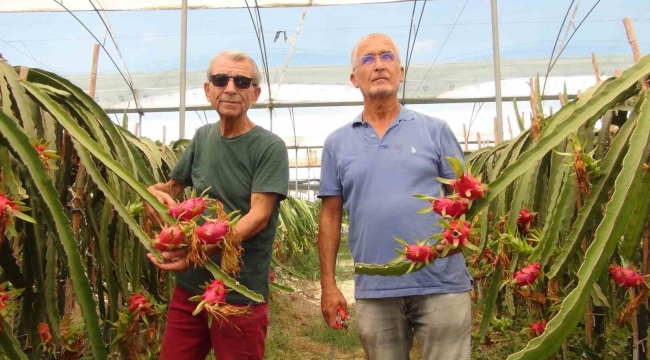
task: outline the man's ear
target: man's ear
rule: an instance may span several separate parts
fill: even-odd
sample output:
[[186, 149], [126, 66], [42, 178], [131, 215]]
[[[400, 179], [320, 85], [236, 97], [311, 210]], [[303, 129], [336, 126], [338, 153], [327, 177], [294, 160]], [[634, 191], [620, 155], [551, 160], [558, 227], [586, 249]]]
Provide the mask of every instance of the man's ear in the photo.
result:
[[261, 94], [261, 88], [258, 84], [258, 86], [254, 86], [254, 90], [252, 100], [252, 104], [253, 104], [257, 103], [258, 99]]
[[356, 79], [356, 77], [354, 73], [351, 73], [350, 76], [350, 80], [354, 86], [355, 88], [359, 88], [359, 85]]
[[400, 66], [400, 83], [404, 82], [405, 78], [405, 70], [403, 66]]
[[210, 97], [210, 84], [209, 82], [205, 82], [204, 85], [204, 90], [207, 102], [211, 102]]

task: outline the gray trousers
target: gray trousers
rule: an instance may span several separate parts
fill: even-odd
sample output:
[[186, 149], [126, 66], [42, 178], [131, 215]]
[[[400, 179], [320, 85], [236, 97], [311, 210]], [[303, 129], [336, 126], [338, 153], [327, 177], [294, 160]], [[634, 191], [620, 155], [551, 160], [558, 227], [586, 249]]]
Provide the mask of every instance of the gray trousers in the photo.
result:
[[356, 299], [356, 330], [361, 340], [365, 353], [369, 360], [408, 360], [414, 336], [420, 345], [423, 360], [469, 360], [471, 351], [471, 300], [468, 292], [463, 293], [437, 294], [377, 299]]

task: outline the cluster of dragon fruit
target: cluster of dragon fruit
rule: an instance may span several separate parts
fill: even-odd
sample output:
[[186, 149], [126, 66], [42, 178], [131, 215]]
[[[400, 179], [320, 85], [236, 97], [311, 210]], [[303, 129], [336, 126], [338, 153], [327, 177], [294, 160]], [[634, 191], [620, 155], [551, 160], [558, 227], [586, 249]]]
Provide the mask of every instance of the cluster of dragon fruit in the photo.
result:
[[[480, 181], [480, 177], [474, 177], [469, 168], [465, 171], [461, 162], [455, 158], [445, 157], [450, 163], [456, 175], [456, 179], [438, 179], [441, 183], [449, 185], [455, 189], [453, 193], [438, 198], [419, 194], [414, 197], [430, 202], [431, 205], [418, 213], [434, 212], [440, 215], [439, 223], [444, 230], [442, 233], [435, 234], [424, 240], [415, 239], [415, 244], [410, 244], [398, 237], [394, 238], [404, 247], [395, 249], [400, 255], [389, 263], [394, 264], [406, 261], [412, 262], [407, 272], [416, 271], [432, 264], [437, 257], [446, 257], [450, 250], [464, 248], [477, 251], [478, 247], [469, 240], [481, 230], [470, 227], [470, 223], [465, 219], [465, 215], [475, 200], [483, 198], [488, 193], [488, 187]], [[443, 246], [443, 250], [439, 251], [439, 246]], [[442, 188], [439, 193], [443, 194]], [[434, 242], [430, 240], [439, 240]]]
[[[152, 241], [152, 246], [161, 251], [177, 250], [184, 248], [188, 248], [188, 260], [190, 266], [202, 266], [207, 257], [206, 246], [215, 245], [221, 248], [223, 257], [221, 267], [226, 273], [236, 274], [239, 269], [239, 260], [242, 250], [241, 246], [233, 229], [240, 217], [232, 217], [240, 211], [235, 211], [229, 214], [225, 214], [222, 203], [207, 196], [194, 197], [194, 193], [189, 199], [171, 206], [168, 210], [168, 214], [174, 218], [176, 222], [161, 229]], [[204, 221], [202, 225], [198, 225], [199, 219]], [[229, 256], [235, 254], [234, 259]]]
[[[419, 213], [434, 212], [441, 216], [438, 222], [444, 230], [422, 241], [416, 239], [413, 245], [398, 237], [394, 238], [403, 246], [394, 250], [400, 255], [388, 264], [411, 263], [406, 273], [419, 270], [432, 264], [436, 258], [446, 257], [451, 249], [466, 249], [472, 253], [466, 255], [471, 274], [475, 280], [485, 279], [489, 280], [499, 262], [507, 279], [500, 284], [501, 288], [507, 286], [529, 303], [537, 302], [540, 307], [530, 313], [541, 318], [529, 324], [523, 331], [531, 337], [537, 337], [544, 333], [547, 323], [539, 310], [547, 298], [544, 294], [535, 291], [539, 287], [545, 287], [541, 280], [542, 268], [539, 262], [528, 263], [516, 271], [510, 272], [510, 260], [514, 254], [519, 259], [526, 259], [532, 254], [541, 234], [540, 230], [533, 226], [537, 214], [524, 207], [518, 212], [515, 234], [507, 232], [508, 214], [493, 224], [493, 213], [489, 212], [488, 221], [496, 236], [490, 234], [483, 248], [478, 250], [480, 228], [474, 228], [474, 223], [465, 219], [465, 215], [471, 208], [473, 202], [486, 196], [490, 188], [481, 182], [481, 175], [474, 176], [469, 165], [465, 166], [456, 158], [447, 158], [456, 175], [455, 179], [438, 179], [441, 183], [449, 185], [455, 189], [453, 193], [438, 198], [419, 194], [414, 196], [430, 203], [429, 207], [422, 209]], [[648, 289], [643, 276], [631, 269], [613, 265], [609, 269], [610, 278], [617, 284], [626, 288], [643, 288], [642, 293], [646, 293]], [[501, 319], [493, 316], [491, 320], [492, 329], [503, 332], [513, 324], [512, 320], [505, 317]], [[557, 284], [549, 284], [549, 293], [555, 288], [555, 294], [549, 295], [557, 297]], [[631, 300], [628, 308], [634, 305], [635, 301]]]
[[[168, 214], [177, 221], [160, 230], [152, 241], [152, 246], [161, 251], [175, 250], [184, 248], [188, 250], [188, 261], [190, 266], [202, 266], [207, 257], [207, 246], [218, 247], [221, 254], [221, 268], [225, 273], [234, 275], [239, 272], [241, 256], [243, 249], [234, 228], [240, 217], [237, 210], [227, 214], [223, 211], [223, 204], [216, 200], [203, 195], [195, 197], [193, 193], [190, 198], [173, 206], [168, 209]], [[208, 322], [210, 327], [214, 317], [220, 321], [229, 316], [245, 315], [250, 310], [246, 307], [238, 307], [226, 305], [226, 295], [229, 290], [221, 279], [216, 279], [202, 287], [205, 291], [203, 295], [194, 296], [190, 300], [199, 302], [194, 312], [194, 316], [204, 309], [208, 314]], [[198, 224], [199, 220], [203, 220], [202, 225]]]

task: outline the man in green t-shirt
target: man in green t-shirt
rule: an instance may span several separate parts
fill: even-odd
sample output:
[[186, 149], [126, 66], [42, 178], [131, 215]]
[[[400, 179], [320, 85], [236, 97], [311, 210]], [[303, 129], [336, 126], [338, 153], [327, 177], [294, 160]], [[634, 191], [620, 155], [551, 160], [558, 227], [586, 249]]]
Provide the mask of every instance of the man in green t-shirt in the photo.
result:
[[[287, 196], [289, 173], [288, 156], [285, 143], [276, 135], [254, 124], [247, 115], [247, 111], [257, 100], [261, 92], [259, 71], [253, 59], [240, 51], [226, 51], [213, 58], [207, 72], [208, 80], [204, 85], [206, 96], [220, 117], [220, 121], [199, 128], [171, 174], [168, 182], [153, 185], [147, 189], [167, 206], [173, 205], [185, 187], [193, 187], [199, 195], [207, 188], [209, 197], [222, 202], [226, 213], [237, 210], [243, 215], [234, 229], [243, 242], [242, 264], [237, 280], [246, 287], [264, 296], [265, 303], [255, 303], [233, 290], [226, 295], [226, 303], [236, 306], [251, 306], [251, 314], [244, 316], [229, 316], [222, 324], [214, 323], [209, 329], [206, 310], [195, 316], [191, 314], [198, 304], [187, 299], [204, 292], [200, 287], [214, 279], [205, 267], [188, 268], [186, 249], [162, 252], [164, 261], [160, 263], [149, 253], [149, 258], [157, 268], [177, 272], [176, 285], [169, 306], [160, 359], [204, 359], [212, 347], [217, 359], [263, 359], [268, 316], [269, 273], [273, 241], [276, 233], [280, 202]], [[156, 224], [162, 224], [161, 216], [146, 203], [147, 216]], [[208, 254], [215, 263], [220, 264], [220, 256], [216, 247], [209, 247]]]

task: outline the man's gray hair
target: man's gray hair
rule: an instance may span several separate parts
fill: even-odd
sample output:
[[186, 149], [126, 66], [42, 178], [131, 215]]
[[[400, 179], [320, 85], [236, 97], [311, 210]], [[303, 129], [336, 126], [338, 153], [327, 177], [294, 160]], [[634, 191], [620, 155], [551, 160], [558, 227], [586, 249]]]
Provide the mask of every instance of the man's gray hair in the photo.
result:
[[252, 81], [254, 85], [259, 85], [261, 81], [261, 75], [257, 65], [255, 61], [248, 55], [244, 52], [239, 50], [226, 50], [214, 56], [211, 60], [207, 69], [207, 77], [208, 81], [210, 80], [212, 63], [218, 58], [223, 56], [236, 61], [242, 61], [246, 60], [250, 62], [253, 66], [253, 74]]
[[400, 62], [401, 64], [399, 49], [392, 39], [388, 36], [384, 34], [380, 33], [371, 33], [361, 38], [355, 45], [352, 51], [351, 56], [351, 65], [354, 70], [355, 61], [357, 60], [357, 53], [356, 55], [357, 49], [359, 44], [369, 39], [379, 37], [383, 37], [388, 39], [393, 43], [395, 50], [398, 62]]

